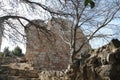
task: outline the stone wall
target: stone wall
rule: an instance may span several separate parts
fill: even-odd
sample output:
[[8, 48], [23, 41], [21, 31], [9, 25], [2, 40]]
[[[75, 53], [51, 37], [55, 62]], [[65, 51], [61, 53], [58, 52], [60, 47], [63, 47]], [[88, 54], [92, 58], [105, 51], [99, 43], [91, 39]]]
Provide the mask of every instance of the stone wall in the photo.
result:
[[[72, 22], [67, 20], [61, 19], [52, 19], [45, 23], [44, 21], [40, 20], [34, 20], [32, 21], [33, 23], [38, 25], [39, 26], [35, 26], [31, 24], [30, 23], [26, 25], [27, 28], [25, 30], [27, 38], [27, 42], [26, 55], [26, 59], [27, 59], [29, 63], [33, 64], [34, 67], [36, 67], [36, 69], [49, 70], [59, 70], [66, 69], [68, 64], [69, 64], [70, 50], [70, 46], [64, 41], [70, 41], [71, 35], [70, 30], [70, 26], [74, 25], [73, 24]], [[86, 38], [81, 30], [79, 29], [77, 32], [77, 37], [78, 39], [76, 47], [78, 48], [81, 44], [82, 42], [86, 40]], [[88, 50], [90, 47], [90, 45], [88, 44], [86, 44], [83, 49], [82, 51], [84, 52]]]
[[19, 60], [15, 58], [7, 57], [3, 58], [0, 58], [0, 65], [4, 64], [15, 63], [19, 62]]

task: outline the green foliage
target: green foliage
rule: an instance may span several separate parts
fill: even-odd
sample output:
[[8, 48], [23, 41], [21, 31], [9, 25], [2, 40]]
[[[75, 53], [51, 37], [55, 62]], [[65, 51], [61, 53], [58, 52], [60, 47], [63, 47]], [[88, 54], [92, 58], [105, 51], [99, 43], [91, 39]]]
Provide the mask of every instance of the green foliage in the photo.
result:
[[3, 53], [4, 57], [5, 57], [11, 56], [10, 52], [11, 53], [9, 50], [9, 47], [5, 47]]
[[22, 49], [18, 46], [16, 47], [15, 48], [12, 52], [12, 54], [19, 57], [24, 56], [23, 52], [22, 54]]
[[16, 46], [12, 52], [11, 50], [10, 52], [9, 47], [5, 47], [3, 52], [4, 53], [0, 52], [0, 57], [4, 57], [2, 56], [7, 57], [17, 56], [20, 57], [25, 55], [23, 54], [22, 53], [22, 49], [21, 48], [17, 46], [17, 48]]
[[92, 9], [93, 8], [95, 7], [95, 2], [94, 4], [93, 0], [85, 0], [84, 2], [84, 6], [87, 6], [89, 3]]
[[0, 57], [3, 57], [3, 52], [0, 52]]

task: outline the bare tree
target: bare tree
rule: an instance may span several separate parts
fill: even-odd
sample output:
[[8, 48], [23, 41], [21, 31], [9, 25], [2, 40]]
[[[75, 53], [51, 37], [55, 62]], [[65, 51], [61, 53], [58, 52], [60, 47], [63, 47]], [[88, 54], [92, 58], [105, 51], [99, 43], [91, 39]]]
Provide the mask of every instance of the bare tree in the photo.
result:
[[[66, 43], [69, 43], [71, 47], [71, 52], [70, 50], [71, 56], [71, 62], [73, 62], [73, 58], [74, 60], [76, 54], [81, 51], [81, 50], [86, 43], [93, 38], [95, 34], [99, 36], [101, 34], [97, 34], [100, 29], [109, 25], [111, 25], [112, 20], [113, 20], [117, 17], [116, 15], [118, 14], [120, 7], [118, 4], [118, 2], [113, 0], [114, 1], [96, 1], [96, 7], [92, 9], [91, 10], [88, 6], [84, 6], [84, 1], [78, 0], [65, 0], [65, 2], [62, 0], [58, 0], [57, 4], [62, 5], [59, 9], [54, 9], [52, 6], [50, 7], [46, 5], [39, 3], [27, 0], [27, 1], [24, 2], [29, 3], [29, 5], [35, 5], [39, 6], [50, 13], [52, 17], [56, 17], [59, 16], [65, 18], [66, 18], [73, 21], [74, 23], [74, 24], [71, 28], [71, 41]], [[85, 41], [84, 41], [82, 45], [80, 45], [79, 49], [76, 49], [76, 43], [77, 45], [76, 41], [77, 41], [76, 37], [76, 33], [79, 28], [83, 28], [86, 29], [88, 27], [87, 31], [89, 31], [87, 32], [91, 34], [89, 35], [87, 40]], [[112, 7], [112, 11], [111, 9]]]
[[[70, 50], [71, 58], [71, 62], [72, 64], [74, 60], [77, 53], [81, 51], [84, 45], [90, 41], [92, 39], [97, 36], [98, 37], [105, 37], [109, 35], [114, 35], [112, 34], [106, 34], [100, 33], [100, 30], [105, 27], [110, 27], [111, 29], [111, 24], [113, 28], [113, 26], [117, 26], [118, 28], [118, 25], [112, 25], [114, 20], [117, 18], [119, 18], [119, 12], [120, 8], [119, 4], [120, 2], [117, 0], [108, 0], [94, 1], [96, 5], [94, 8], [94, 3], [88, 2], [92, 0], [85, 0], [85, 2], [82, 0], [55, 0], [57, 1], [49, 0], [50, 1], [46, 0], [45, 2], [40, 2], [29, 0], [15, 0], [17, 1], [12, 0], [14, 1], [10, 3], [12, 3], [15, 5], [13, 6], [12, 6], [15, 10], [14, 12], [18, 12], [20, 11], [16, 11], [17, 9], [16, 4], [17, 6], [20, 2], [20, 5], [24, 6], [23, 8], [27, 11], [29, 12], [27, 13], [35, 12], [39, 14], [41, 11], [40, 9], [44, 10], [44, 12], [48, 15], [53, 18], [59, 17], [70, 20], [75, 24], [70, 28], [71, 30], [71, 39], [70, 41], [66, 41], [61, 35], [61, 37], [64, 41], [65, 42], [70, 45], [71, 52]], [[0, 9], [5, 12], [6, 12], [6, 15], [0, 17], [1, 23], [5, 22], [20, 34], [24, 36], [24, 34], [19, 32], [16, 28], [11, 25], [12, 24], [8, 22], [9, 18], [18, 20], [18, 21], [25, 29], [24, 23], [20, 20], [22, 19], [37, 26], [39, 28], [45, 31], [46, 30], [42, 27], [39, 27], [39, 26], [31, 22], [29, 18], [28, 20], [25, 16], [19, 16], [19, 14], [13, 14], [3, 8]], [[84, 33], [86, 33], [87, 40], [86, 40], [81, 44], [83, 45], [79, 45], [79, 48], [76, 48], [77, 43], [76, 34], [78, 29], [82, 28], [80, 29], [82, 29]], [[90, 8], [90, 4], [91, 6], [93, 9]]]

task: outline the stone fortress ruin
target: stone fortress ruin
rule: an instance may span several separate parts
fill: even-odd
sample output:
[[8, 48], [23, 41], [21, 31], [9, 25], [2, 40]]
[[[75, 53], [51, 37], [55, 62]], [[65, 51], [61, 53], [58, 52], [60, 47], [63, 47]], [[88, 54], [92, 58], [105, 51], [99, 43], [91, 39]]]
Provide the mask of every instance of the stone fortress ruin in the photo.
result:
[[[71, 36], [71, 32], [70, 34], [71, 29], [70, 29], [73, 24], [73, 22], [63, 19], [59, 18], [55, 18], [50, 20], [46, 23], [44, 21], [40, 20], [33, 20], [32, 22], [39, 25], [39, 27], [42, 27], [46, 30], [41, 31], [35, 26], [31, 24], [30, 23], [26, 25], [28, 27], [25, 30], [27, 38], [26, 58], [30, 64], [34, 64], [33, 65], [36, 69], [49, 70], [58, 70], [67, 69], [68, 63], [69, 65], [70, 51], [70, 45], [65, 42], [65, 41], [69, 41], [70, 43]], [[83, 33], [79, 28], [77, 31], [77, 36], [78, 40], [77, 41], [77, 46], [75, 47], [79, 48], [79, 47], [86, 39], [85, 35]], [[90, 45], [88, 44], [86, 44], [82, 50], [83, 52], [88, 51], [89, 48], [90, 50]]]
[[[68, 63], [69, 65], [70, 51], [70, 45], [65, 41], [69, 41], [70, 43], [71, 35], [70, 31], [72, 25], [73, 27], [73, 22], [60, 18], [55, 18], [53, 19], [52, 19], [47, 22], [37, 19], [39, 20], [32, 20], [31, 22], [35, 23], [34, 24], [28, 23], [26, 26], [25, 31], [27, 40], [26, 47], [26, 52], [25, 57], [28, 62], [26, 63], [32, 64], [32, 65], [35, 69], [44, 70], [58, 70], [67, 69]], [[77, 38], [78, 38], [76, 47], [78, 48], [82, 43], [82, 42], [86, 40], [86, 38], [82, 31], [79, 29], [77, 32]], [[88, 44], [86, 44], [82, 50], [84, 52], [88, 51], [89, 48], [90, 50], [90, 45]], [[9, 62], [13, 62], [16, 60], [12, 59], [9, 61], [10, 60], [0, 59], [4, 62], [3, 63]], [[0, 44], [1, 46], [2, 38], [2, 30], [0, 27]], [[42, 27], [43, 29], [43, 30], [41, 29]], [[36, 26], [37, 24], [37, 28]], [[38, 28], [39, 27], [41, 28]]]

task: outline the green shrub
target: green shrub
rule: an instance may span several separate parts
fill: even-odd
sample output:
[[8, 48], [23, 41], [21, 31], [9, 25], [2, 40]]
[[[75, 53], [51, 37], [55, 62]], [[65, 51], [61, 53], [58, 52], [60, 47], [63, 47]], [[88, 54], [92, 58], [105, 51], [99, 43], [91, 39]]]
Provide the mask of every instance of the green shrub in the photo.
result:
[[3, 56], [6, 57], [12, 56], [11, 55], [11, 50], [10, 52], [9, 47], [5, 47], [3, 52]]
[[23, 52], [22, 54], [22, 49], [18, 46], [16, 47], [15, 48], [12, 52], [12, 54], [19, 57], [24, 56]]
[[3, 57], [3, 52], [0, 52], [0, 57]]

